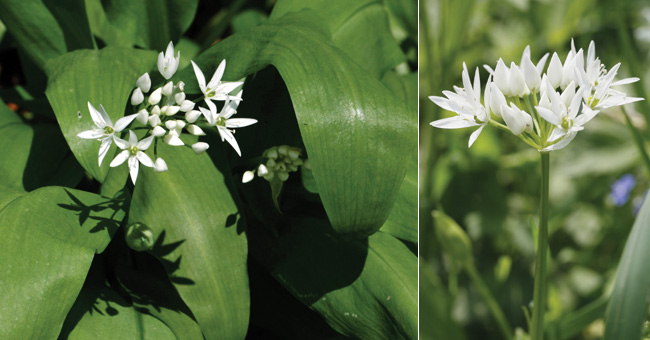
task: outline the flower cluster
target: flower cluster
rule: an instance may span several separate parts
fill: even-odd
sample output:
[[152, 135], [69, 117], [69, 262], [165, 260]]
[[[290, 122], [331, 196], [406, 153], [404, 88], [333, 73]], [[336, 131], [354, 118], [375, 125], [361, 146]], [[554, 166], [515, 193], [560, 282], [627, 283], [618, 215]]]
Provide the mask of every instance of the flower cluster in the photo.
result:
[[509, 66], [500, 58], [495, 68], [484, 66], [490, 74], [482, 94], [478, 67], [472, 81], [465, 63], [462, 74], [463, 88], [454, 87], [454, 91], [442, 91], [446, 98], [435, 96], [428, 97], [443, 109], [457, 113], [457, 116], [441, 119], [430, 123], [434, 127], [450, 129], [479, 126], [477, 130], [470, 135], [469, 146], [473, 144], [484, 127], [489, 124], [511, 132], [536, 149], [544, 152], [561, 149], [567, 145], [600, 110], [644, 99], [631, 97], [611, 87], [637, 82], [640, 78], [628, 78], [614, 82], [620, 63], [607, 70], [596, 56], [594, 41], [590, 43], [586, 57], [582, 49], [576, 51], [572, 40], [572, 47], [563, 63], [555, 52], [552, 56], [545, 74], [544, 71], [549, 54], [544, 55], [537, 64], [532, 63], [529, 46], [524, 51], [519, 65], [513, 62]]
[[[241, 157], [241, 153], [232, 129], [248, 126], [258, 122], [254, 119], [244, 118], [231, 118], [237, 112], [237, 108], [242, 99], [242, 89], [235, 95], [230, 94], [242, 86], [244, 82], [223, 82], [222, 78], [226, 65], [225, 59], [221, 62], [210, 81], [206, 84], [204, 74], [195, 63], [191, 61], [198, 84], [204, 97], [192, 101], [186, 98], [183, 81], [168, 81], [177, 71], [180, 59], [180, 50], [174, 57], [174, 47], [171, 41], [165, 52], [160, 52], [157, 63], [158, 70], [167, 82], [149, 93], [152, 87], [151, 77], [146, 73], [136, 80], [136, 87], [131, 94], [130, 103], [136, 113], [120, 118], [114, 125], [101, 103], [98, 110], [88, 101], [88, 108], [96, 128], [78, 133], [78, 137], [86, 139], [95, 139], [101, 141], [98, 157], [100, 167], [113, 141], [122, 150], [109, 165], [114, 168], [128, 160], [131, 179], [135, 185], [140, 164], [153, 168], [157, 173], [168, 170], [165, 160], [157, 156], [157, 150], [155, 146], [159, 139], [170, 146], [181, 146], [186, 145], [180, 137], [183, 131], [196, 136], [205, 135], [204, 129], [211, 129], [218, 132], [222, 141], [227, 141]], [[119, 137], [135, 120], [140, 124], [135, 130], [146, 130], [144, 135], [140, 141], [133, 130], [128, 130], [128, 141]], [[210, 148], [206, 142], [198, 142], [190, 145], [194, 152], [199, 154]], [[145, 152], [154, 143], [155, 163]], [[224, 101], [220, 113], [214, 101]], [[207, 108], [197, 106], [196, 102], [203, 99]]]
[[267, 161], [262, 163], [254, 170], [245, 172], [242, 179], [243, 184], [255, 179], [253, 178], [256, 171], [258, 176], [263, 178], [270, 182], [275, 179], [284, 182], [289, 178], [289, 173], [298, 171], [299, 166], [305, 166], [308, 170], [310, 167], [308, 159], [302, 160], [302, 149], [285, 145], [280, 146], [275, 146], [264, 151], [262, 157]]

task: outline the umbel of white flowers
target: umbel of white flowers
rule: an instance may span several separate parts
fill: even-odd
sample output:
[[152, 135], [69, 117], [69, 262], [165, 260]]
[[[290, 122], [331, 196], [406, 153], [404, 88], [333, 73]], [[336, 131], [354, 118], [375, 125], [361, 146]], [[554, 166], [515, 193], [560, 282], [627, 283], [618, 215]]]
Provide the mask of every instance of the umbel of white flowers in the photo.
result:
[[[234, 129], [251, 125], [258, 121], [248, 118], [231, 118], [237, 112], [237, 108], [242, 99], [242, 89], [234, 95], [230, 94], [242, 86], [244, 82], [226, 82], [221, 80], [227, 63], [224, 59], [217, 68], [209, 83], [206, 84], [204, 75], [198, 66], [192, 61], [194, 72], [208, 109], [196, 106], [195, 102], [187, 99], [182, 80], [176, 83], [169, 81], [148, 94], [152, 86], [150, 75], [146, 73], [137, 79], [130, 101], [136, 113], [120, 118], [114, 125], [101, 103], [98, 110], [88, 101], [88, 109], [96, 128], [80, 132], [76, 135], [81, 138], [101, 141], [98, 157], [100, 167], [113, 141], [122, 150], [111, 163], [111, 167], [118, 166], [127, 161], [132, 181], [135, 185], [140, 163], [159, 172], [168, 170], [166, 162], [157, 155], [157, 149], [153, 147], [155, 163], [145, 152], [151, 144], [155, 146], [159, 139], [170, 146], [181, 146], [186, 145], [180, 137], [184, 131], [192, 135], [201, 136], [206, 134], [199, 124], [217, 131], [223, 141], [227, 141], [241, 157], [241, 152], [234, 135]], [[160, 52], [157, 63], [158, 71], [168, 81], [177, 71], [180, 58], [180, 51], [174, 57], [174, 47], [171, 41], [165, 52]], [[191, 145], [192, 150], [198, 155], [210, 147], [204, 142], [198, 142]], [[126, 130], [135, 120], [138, 124], [137, 128], [146, 131], [140, 141], [133, 130]], [[214, 101], [224, 102], [220, 113]], [[121, 139], [119, 135], [128, 131], [128, 140]], [[179, 115], [184, 112], [184, 117]]]
[[289, 173], [298, 171], [300, 165], [310, 169], [309, 159], [302, 160], [302, 151], [300, 148], [283, 145], [272, 147], [264, 151], [262, 157], [267, 160], [261, 163], [255, 170], [245, 172], [242, 179], [242, 183], [247, 183], [254, 179], [255, 171], [258, 176], [263, 178], [270, 182], [274, 180], [285, 181], [289, 179]]
[[553, 53], [548, 68], [544, 71], [549, 54], [544, 55], [536, 65], [531, 60], [529, 46], [525, 48], [519, 65], [512, 62], [509, 68], [502, 59], [498, 60], [495, 68], [485, 65], [489, 75], [482, 94], [479, 72], [477, 67], [472, 83], [466, 64], [463, 64], [462, 80], [463, 88], [454, 86], [454, 91], [443, 91], [444, 97], [433, 96], [429, 97], [433, 102], [445, 110], [455, 112], [457, 116], [441, 119], [430, 123], [435, 127], [449, 129], [479, 126], [470, 136], [469, 146], [471, 146], [487, 124], [513, 132], [529, 145], [543, 152], [561, 149], [570, 143], [591, 119], [601, 110], [642, 100], [643, 98], [630, 97], [612, 87], [636, 82], [640, 78], [630, 78], [614, 81], [620, 62], [608, 71], [596, 56], [594, 41], [590, 43], [586, 57], [582, 49], [576, 51], [573, 39], [570, 50], [563, 64], [557, 54]]

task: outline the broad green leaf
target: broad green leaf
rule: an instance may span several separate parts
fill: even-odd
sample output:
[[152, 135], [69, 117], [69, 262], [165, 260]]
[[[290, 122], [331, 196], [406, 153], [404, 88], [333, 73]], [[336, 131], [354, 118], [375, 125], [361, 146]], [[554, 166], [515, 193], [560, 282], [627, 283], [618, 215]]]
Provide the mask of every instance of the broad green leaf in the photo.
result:
[[381, 1], [369, 0], [354, 1], [344, 0], [314, 0], [310, 1], [294, 0], [281, 0], [276, 4], [270, 17], [272, 19], [278, 19], [290, 12], [295, 12], [306, 9], [312, 9], [327, 24], [334, 44], [341, 49], [366, 70], [370, 72], [371, 76], [378, 79], [387, 71], [404, 60], [405, 58], [398, 44], [391, 34], [385, 8]]
[[6, 125], [14, 123], [22, 123], [22, 119], [18, 116], [18, 114], [9, 109], [0, 97], [0, 128], [5, 126]]
[[[183, 300], [191, 310], [207, 339], [242, 339], [246, 333], [249, 315], [249, 299], [248, 278], [246, 273], [247, 241], [242, 229], [244, 222], [235, 204], [228, 186], [232, 185], [231, 179], [216, 169], [207, 154], [197, 155], [186, 147], [171, 147], [161, 142], [158, 146], [158, 155], [164, 158], [169, 168], [168, 172], [154, 173], [152, 169], [142, 168], [139, 174], [130, 211], [130, 223], [141, 222], [152, 228], [160, 246], [151, 252], [162, 259], [171, 278]], [[216, 140], [210, 143], [212, 149], [225, 153], [225, 146]], [[227, 169], [228, 164], [216, 163], [220, 169]]]
[[67, 48], [70, 51], [83, 48], [93, 48], [94, 44], [86, 12], [86, 8], [84, 0], [42, 0], [59, 24], [63, 32]]
[[452, 340], [460, 340], [465, 339], [460, 326], [453, 320], [452, 315], [451, 301], [446, 288], [440, 279], [428, 265], [420, 258], [419, 269], [419, 317], [422, 321], [420, 324], [420, 339], [425, 340], [437, 340], [441, 339]]
[[80, 50], [66, 54], [49, 62], [46, 67], [49, 78], [46, 92], [67, 143], [81, 165], [94, 177], [102, 183], [105, 179], [116, 147], [113, 143], [100, 168], [98, 164], [98, 153], [100, 142], [76, 137], [79, 132], [96, 128], [90, 116], [87, 104], [89, 102], [97, 109], [101, 103], [114, 123], [123, 116], [130, 95], [139, 76], [151, 69], [156, 63], [155, 52], [115, 47], [108, 47], [101, 50]]
[[[309, 11], [301, 11], [230, 37], [209, 49], [194, 61], [210, 76], [224, 57], [228, 62], [224, 80], [236, 80], [272, 64], [277, 68], [289, 91], [316, 182], [324, 205], [334, 229], [340, 233], [364, 237], [377, 231], [387, 218], [403, 179], [410, 154], [403, 151], [415, 145], [417, 136], [415, 116], [403, 102], [393, 96], [387, 89], [330, 42], [327, 27], [322, 26], [320, 19]], [[186, 68], [177, 76], [186, 82], [186, 92], [198, 92], [193, 70]], [[255, 93], [248, 93], [249, 98], [255, 98]]]
[[0, 19], [7, 28], [7, 29], [29, 56], [38, 66], [42, 68], [47, 60], [59, 56], [67, 51], [65, 38], [63, 31], [52, 14], [41, 0], [4, 0], [0, 2]]
[[[170, 41], [177, 42], [184, 31], [189, 27], [193, 20], [198, 6], [198, 0], [166, 0], [162, 1], [156, 0], [135, 1], [127, 0], [106, 0], [101, 2], [106, 20], [103, 24], [93, 27], [100, 37], [107, 37], [107, 43], [111, 44], [116, 37], [126, 40], [130, 44], [160, 51], [164, 51]], [[101, 11], [95, 3], [93, 11]], [[118, 41], [119, 46], [124, 46], [125, 41]], [[95, 15], [102, 17], [101, 13]]]
[[418, 2], [417, 0], [383, 0], [387, 9], [412, 39], [416, 40], [418, 36], [418, 21], [417, 14], [418, 10], [417, 6]]
[[409, 163], [406, 176], [401, 186], [396, 200], [388, 219], [381, 228], [380, 231], [384, 232], [401, 239], [416, 243], [418, 242], [418, 163], [417, 153], [414, 148], [413, 157]]
[[618, 267], [614, 286], [605, 316], [606, 322], [604, 340], [630, 339], [640, 339], [648, 308], [648, 288], [650, 284], [650, 247], [647, 243], [650, 239], [650, 199], [645, 199], [636, 219], [628, 238]]
[[232, 20], [232, 29], [234, 33], [242, 32], [252, 28], [268, 20], [267, 14], [261, 11], [254, 9], [249, 9], [243, 11], [235, 16]]
[[0, 241], [0, 266], [3, 301], [0, 307], [0, 338], [5, 339], [52, 339], [57, 337], [67, 314], [79, 293], [95, 253], [103, 252], [125, 215], [123, 199], [108, 199], [92, 193], [58, 187], [46, 187], [27, 193], [0, 188], [0, 227], [3, 237]]
[[292, 232], [280, 239], [274, 249], [274, 254], [277, 261], [272, 267], [271, 274], [298, 299], [323, 316], [328, 324], [343, 335], [360, 339], [417, 339], [417, 258], [403, 243], [389, 235], [379, 232], [363, 240], [344, 241], [327, 234], [328, 228], [321, 220], [304, 219], [288, 222], [293, 226], [298, 226]]
[[104, 266], [94, 260], [82, 289], [64, 323], [59, 339], [81, 340], [90, 339], [117, 339], [172, 340], [177, 339], [172, 332], [165, 324], [148, 314], [138, 310], [107, 284], [107, 280], [104, 274]]

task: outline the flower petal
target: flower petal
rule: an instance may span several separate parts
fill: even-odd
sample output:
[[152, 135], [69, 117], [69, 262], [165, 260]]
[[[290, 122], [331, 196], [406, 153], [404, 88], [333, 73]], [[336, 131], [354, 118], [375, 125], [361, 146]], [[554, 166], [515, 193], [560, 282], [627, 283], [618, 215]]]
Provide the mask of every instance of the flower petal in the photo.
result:
[[107, 125], [102, 116], [94, 107], [89, 101], [88, 103], [88, 107], [92, 120], [94, 121], [95, 125], [102, 129]]
[[470, 127], [479, 125], [478, 123], [470, 121], [465, 119], [460, 116], [456, 116], [454, 117], [446, 118], [434, 121], [429, 124], [435, 127], [446, 129], [453, 129]]
[[112, 120], [111, 119], [102, 105], [100, 103], [99, 107], [99, 111], [103, 119], [107, 126], [113, 126]]
[[78, 137], [85, 139], [97, 139], [102, 137], [105, 135], [102, 129], [93, 129], [93, 130], [89, 130], [83, 131], [77, 134], [77, 138]]
[[232, 133], [229, 130], [225, 129], [219, 129], [219, 131], [221, 135], [235, 150], [239, 156], [241, 156], [241, 152], [236, 140]]
[[124, 150], [117, 155], [110, 164], [110, 167], [115, 167], [121, 165], [129, 156], [129, 152], [128, 150]]
[[231, 128], [237, 128], [249, 126], [256, 123], [257, 121], [258, 120], [247, 118], [239, 118], [237, 119], [230, 119], [226, 121], [226, 127]]
[[226, 64], [226, 60], [224, 59], [219, 65], [216, 70], [207, 86], [208, 89], [216, 90], [216, 88], [219, 84], [225, 71]]
[[482, 125], [482, 126], [471, 134], [470, 137], [468, 144], [468, 148], [471, 147], [476, 140], [485, 126], [486, 125]]
[[557, 126], [561, 125], [562, 121], [560, 117], [554, 112], [553, 111], [543, 107], [539, 106], [535, 107], [540, 116], [552, 124]]
[[201, 90], [205, 95], [206, 93], [206, 85], [205, 78], [203, 73], [197, 65], [192, 61], [191, 61], [197, 81]]
[[118, 119], [114, 127], [115, 132], [120, 132], [130, 124], [139, 114], [140, 113], [135, 113], [137, 114], [132, 114]]
[[129, 142], [114, 135], [113, 134], [113, 139], [118, 147], [123, 150], [128, 148], [130, 146]]
[[139, 167], [139, 163], [137, 158], [132, 156], [128, 158], [128, 164], [129, 168], [130, 176], [134, 185], [135, 185], [137, 178]]
[[138, 151], [136, 155], [136, 158], [145, 166], [149, 167], [153, 167], [154, 165], [153, 161], [151, 159], [148, 155], [141, 151]]
[[154, 136], [149, 136], [137, 142], [137, 148], [140, 150], [145, 150], [149, 148], [151, 146]]
[[108, 138], [103, 139], [100, 146], [99, 150], [98, 159], [98, 163], [100, 167], [110, 147], [112, 139], [111, 137], [106, 137]]
[[216, 122], [217, 116], [216, 109], [217, 111], [216, 105], [211, 101], [206, 99], [205, 101], [208, 106], [211, 110], [207, 110], [201, 107], [200, 108], [202, 114], [203, 114], [210, 125], [214, 125]]
[[134, 146], [137, 145], [138, 141], [137, 136], [134, 131], [130, 130], [129, 131], [129, 142], [130, 146]]

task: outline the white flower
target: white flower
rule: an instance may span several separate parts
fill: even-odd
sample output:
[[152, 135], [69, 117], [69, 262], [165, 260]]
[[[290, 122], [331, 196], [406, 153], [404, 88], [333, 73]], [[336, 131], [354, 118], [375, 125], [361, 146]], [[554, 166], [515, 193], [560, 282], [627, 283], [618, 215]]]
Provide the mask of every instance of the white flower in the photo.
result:
[[163, 172], [168, 170], [168, 168], [166, 162], [161, 158], [157, 158], [154, 164], [154, 171], [157, 172]]
[[[200, 88], [205, 98], [205, 102], [209, 107], [211, 111], [216, 111], [216, 107], [212, 100], [227, 101], [230, 97], [228, 94], [244, 83], [242, 82], [222, 82], [221, 80], [225, 70], [226, 64], [225, 58], [219, 65], [208, 84], [206, 86], [206, 81], [203, 73], [197, 65], [192, 60], [191, 62]], [[241, 96], [236, 98], [235, 102], [239, 102], [241, 100]]]
[[509, 107], [505, 105], [501, 107], [502, 117], [504, 121], [508, 127], [514, 135], [519, 135], [525, 131], [529, 133], [533, 131], [532, 129], [533, 125], [532, 117], [526, 112], [520, 109], [512, 102]]
[[540, 106], [536, 107], [537, 111], [541, 117], [555, 126], [547, 142], [552, 144], [543, 149], [543, 151], [559, 150], [567, 145], [574, 139], [578, 132], [584, 129], [583, 125], [592, 119], [599, 111], [590, 109], [582, 103], [584, 87], [575, 92], [575, 83], [571, 82], [561, 95], [555, 91], [549, 81], [545, 78], [542, 82], [547, 82], [545, 89], [540, 100]]
[[139, 141], [137, 140], [137, 136], [133, 131], [129, 131], [130, 135], [128, 141], [115, 137], [116, 145], [122, 150], [110, 164], [111, 167], [115, 167], [120, 165], [128, 159], [128, 165], [131, 179], [135, 186], [139, 168], [139, 163], [141, 163], [145, 166], [153, 168], [154, 164], [150, 157], [143, 152], [145, 150], [149, 148], [152, 143], [154, 137], [150, 136]]
[[180, 111], [185, 112], [192, 111], [195, 105], [196, 104], [191, 101], [188, 100], [184, 100], [180, 102], [176, 102], [180, 104]]
[[162, 87], [162, 94], [167, 97], [169, 97], [172, 95], [174, 88], [173, 82], [171, 81], [170, 81]]
[[209, 144], [208, 144], [204, 142], [198, 142], [192, 145], [192, 147], [193, 151], [197, 154], [200, 154], [207, 150], [209, 148]]
[[[481, 89], [479, 72], [477, 67], [475, 74], [474, 81], [474, 86], [470, 81], [469, 74], [466, 66], [464, 63], [462, 77], [464, 89], [456, 88], [456, 93], [449, 91], [442, 91], [447, 98], [432, 96], [428, 98], [442, 108], [449, 111], [456, 112], [458, 116], [438, 120], [429, 124], [435, 127], [447, 129], [455, 129], [476, 126], [481, 126], [477, 130], [472, 133], [469, 140], [468, 147], [470, 147], [478, 137], [483, 128], [489, 123], [489, 107], [487, 108], [480, 103], [480, 93]], [[486, 85], [486, 91], [485, 98], [490, 97], [490, 87]]]
[[133, 93], [131, 97], [131, 105], [135, 106], [141, 104], [144, 100], [144, 96], [140, 88], [138, 87], [137, 86]]
[[163, 137], [163, 141], [169, 145], [174, 146], [181, 146], [185, 144], [179, 137], [185, 124], [183, 121], [175, 120], [165, 121], [165, 126], [169, 129], [169, 133]]
[[[181, 103], [185, 100], [186, 96], [184, 92], [179, 92], [174, 95], [174, 99], [176, 103]], [[182, 91], [181, 89], [180, 91]]]
[[101, 141], [98, 157], [98, 162], [100, 166], [110, 147], [111, 141], [116, 139], [115, 133], [120, 132], [125, 128], [136, 118], [137, 114], [134, 114], [118, 119], [114, 126], [110, 118], [101, 104], [100, 104], [98, 112], [88, 101], [88, 108], [92, 119], [97, 127], [96, 129], [83, 131], [77, 134], [78, 137], [85, 139], [97, 139]]
[[[234, 148], [237, 153], [241, 156], [241, 152], [231, 129], [249, 126], [257, 122], [257, 120], [248, 118], [230, 118], [237, 112], [236, 109], [239, 103], [232, 101], [226, 101], [222, 110], [218, 115], [215, 111], [209, 111], [202, 107], [199, 107], [204, 116], [211, 117], [208, 121], [211, 125], [215, 125], [218, 129], [222, 141], [225, 140]], [[241, 97], [241, 92], [237, 95]]]
[[157, 64], [159, 71], [165, 79], [170, 79], [175, 73], [177, 71], [180, 59], [180, 51], [178, 52], [176, 57], [174, 57], [174, 46], [171, 40], [164, 54], [160, 51]]
[[160, 137], [164, 136], [167, 132], [162, 126], [158, 125], [154, 127], [152, 131], [152, 135], [156, 137]]
[[201, 113], [200, 111], [196, 110], [192, 110], [188, 112], [187, 112], [185, 116], [186, 119], [188, 123], [194, 123], [200, 117]]
[[147, 124], [149, 116], [149, 114], [147, 110], [145, 109], [141, 109], [137, 114], [136, 118], [140, 123], [144, 125]]
[[180, 106], [163, 106], [161, 109], [161, 113], [162, 113], [168, 116], [172, 116], [179, 112], [180, 108]]
[[520, 66], [526, 82], [527, 87], [532, 90], [535, 89], [539, 89], [541, 82], [541, 75], [547, 60], [549, 54], [547, 53], [542, 57], [536, 65], [533, 64], [530, 57], [530, 46], [527, 46], [524, 50], [521, 60]]
[[186, 129], [190, 134], [198, 136], [202, 136], [205, 135], [204, 131], [198, 126], [193, 124], [189, 124]]
[[151, 81], [150, 77], [148, 73], [144, 73], [136, 82], [136, 86], [141, 89], [141, 91], [145, 93], [149, 91], [151, 87]]
[[263, 177], [270, 173], [269, 172], [268, 168], [263, 164], [260, 164], [257, 170], [258, 174], [258, 176]]

